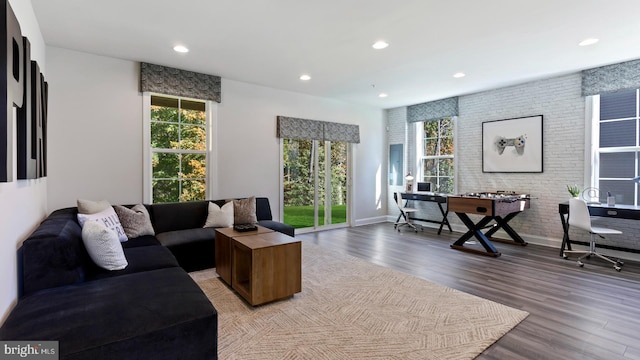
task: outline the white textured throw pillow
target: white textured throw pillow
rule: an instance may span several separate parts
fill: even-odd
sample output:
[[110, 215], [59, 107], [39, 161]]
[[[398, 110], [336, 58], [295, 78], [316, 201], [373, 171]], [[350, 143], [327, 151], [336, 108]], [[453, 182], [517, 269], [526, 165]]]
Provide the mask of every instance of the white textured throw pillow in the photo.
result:
[[126, 234], [113, 207], [109, 206], [108, 208], [100, 212], [93, 214], [78, 214], [77, 216], [80, 224], [83, 229], [87, 221], [99, 221], [107, 227], [111, 229], [116, 233], [118, 237], [120, 242], [126, 242], [128, 239]]
[[101, 212], [111, 207], [111, 204], [105, 200], [95, 201], [83, 199], [77, 199], [77, 205], [79, 214], [92, 214]]
[[221, 207], [211, 201], [208, 206], [208, 216], [204, 226], [204, 228], [211, 227], [229, 227], [233, 226], [234, 220], [234, 206], [233, 202], [228, 202]]
[[123, 270], [128, 264], [121, 244], [116, 233], [107, 227], [102, 222], [96, 221], [87, 221], [82, 229], [82, 239], [89, 255], [96, 265], [107, 270]]

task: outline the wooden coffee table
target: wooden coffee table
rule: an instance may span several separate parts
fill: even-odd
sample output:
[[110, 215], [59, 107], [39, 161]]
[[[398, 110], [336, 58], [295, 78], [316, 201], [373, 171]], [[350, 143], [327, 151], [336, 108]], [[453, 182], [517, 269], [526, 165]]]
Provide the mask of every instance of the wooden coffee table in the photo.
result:
[[215, 245], [215, 255], [216, 271], [221, 278], [229, 285], [232, 285], [232, 277], [231, 264], [232, 256], [231, 249], [232, 239], [237, 237], [255, 235], [264, 233], [273, 232], [273, 230], [260, 226], [256, 226], [259, 228], [255, 231], [247, 232], [239, 232], [234, 230], [233, 227], [220, 228], [216, 228]]
[[[229, 229], [216, 229], [216, 269], [221, 278], [249, 303], [254, 306], [290, 297], [301, 291], [301, 242], [290, 236], [264, 228], [260, 227], [257, 231], [239, 233]], [[222, 263], [222, 271], [218, 268]]]

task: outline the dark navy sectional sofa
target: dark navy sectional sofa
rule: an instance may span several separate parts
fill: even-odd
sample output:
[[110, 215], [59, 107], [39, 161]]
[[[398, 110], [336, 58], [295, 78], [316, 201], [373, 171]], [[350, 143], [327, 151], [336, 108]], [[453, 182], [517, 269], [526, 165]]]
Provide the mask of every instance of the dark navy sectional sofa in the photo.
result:
[[[122, 244], [129, 265], [124, 270], [110, 271], [101, 269], [92, 262], [83, 245], [80, 226], [77, 220], [77, 207], [56, 210], [42, 222], [23, 244], [18, 253], [21, 270], [21, 286], [20, 299], [0, 329], [0, 340], [59, 340], [60, 359], [217, 359], [217, 342], [218, 320], [216, 309], [186, 271], [215, 267], [215, 228], [202, 228], [207, 217], [209, 200], [195, 202], [146, 205], [156, 234], [130, 239]], [[268, 198], [256, 198], [256, 216], [260, 225], [294, 236], [294, 229], [287, 225], [273, 221]], [[215, 200], [221, 206], [225, 200]]]

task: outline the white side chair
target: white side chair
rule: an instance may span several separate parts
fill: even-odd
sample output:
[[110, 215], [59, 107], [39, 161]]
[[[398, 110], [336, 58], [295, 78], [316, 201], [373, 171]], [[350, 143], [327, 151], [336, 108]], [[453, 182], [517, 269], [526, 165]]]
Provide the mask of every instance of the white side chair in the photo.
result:
[[[397, 190], [396, 195], [396, 202], [400, 212], [400, 215], [397, 222], [393, 226], [400, 232], [400, 227], [406, 225], [413, 229], [417, 233], [417, 228], [410, 220], [410, 214], [419, 211], [415, 208], [404, 207], [401, 194], [401, 192]], [[401, 220], [402, 217], [405, 220]]]
[[595, 235], [605, 238], [601, 235], [608, 234], [622, 234], [622, 231], [596, 226], [592, 226], [590, 216], [586, 202], [581, 199], [574, 198], [569, 200], [569, 218], [568, 220], [569, 226], [584, 230], [590, 233], [590, 241], [589, 250], [584, 251], [576, 250], [567, 250], [563, 252], [563, 257], [568, 259], [568, 254], [583, 254], [578, 258], [577, 262], [580, 267], [585, 266], [581, 259], [588, 258], [593, 255], [611, 263], [614, 264], [614, 269], [619, 272], [624, 263], [618, 259], [619, 260], [614, 260], [609, 257], [599, 253], [596, 250]]

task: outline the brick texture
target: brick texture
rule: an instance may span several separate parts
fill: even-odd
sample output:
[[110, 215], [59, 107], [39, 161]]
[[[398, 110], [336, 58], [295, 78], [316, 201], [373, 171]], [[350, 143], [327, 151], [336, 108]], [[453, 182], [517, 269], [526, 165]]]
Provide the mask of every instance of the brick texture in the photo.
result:
[[[530, 209], [517, 216], [510, 224], [529, 242], [559, 247], [563, 234], [557, 203], [569, 200], [566, 184], [583, 184], [585, 164], [585, 98], [581, 96], [581, 76], [576, 73], [468, 95], [460, 96], [456, 138], [457, 193], [485, 191], [507, 190], [530, 194], [533, 198]], [[482, 173], [482, 122], [543, 114], [543, 173]], [[406, 107], [386, 110], [389, 129], [388, 134], [389, 143], [399, 143], [404, 138], [410, 145], [405, 147], [405, 166], [415, 166], [414, 132], [413, 126], [406, 123]], [[640, 249], [636, 221], [609, 219], [599, 219], [599, 224], [624, 231], [625, 235], [613, 235], [604, 240], [598, 239], [598, 243], [605, 243], [628, 248]], [[421, 215], [436, 219], [441, 215], [435, 204], [414, 204], [422, 210]], [[396, 188], [389, 187], [389, 218], [394, 220], [398, 213], [392, 195]], [[448, 214], [454, 229], [463, 230], [463, 226], [455, 214]], [[570, 234], [572, 239], [588, 241], [588, 235], [572, 230]]]

